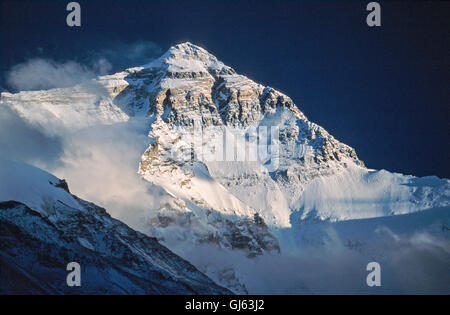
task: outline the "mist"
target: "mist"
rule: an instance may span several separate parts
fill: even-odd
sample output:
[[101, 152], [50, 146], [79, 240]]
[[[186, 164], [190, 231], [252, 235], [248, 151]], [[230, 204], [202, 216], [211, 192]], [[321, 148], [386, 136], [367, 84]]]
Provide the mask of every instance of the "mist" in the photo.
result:
[[87, 200], [92, 201], [106, 208], [111, 215], [135, 227], [141, 219], [148, 213], [158, 208], [165, 198], [165, 193], [160, 189], [142, 179], [138, 173], [140, 157], [147, 147], [149, 140], [145, 129], [146, 125], [145, 121], [138, 120], [132, 122], [90, 127], [67, 136], [64, 140], [64, 149], [59, 162], [51, 170], [56, 176], [64, 178], [68, 181], [71, 192]]
[[30, 164], [42, 166], [44, 168], [54, 167], [60, 163], [60, 159], [63, 152], [63, 139], [56, 135], [50, 135], [37, 126], [31, 124], [15, 112], [8, 107], [0, 105], [0, 154], [5, 158], [23, 161]]
[[[356, 250], [345, 246], [345, 242], [331, 231], [328, 240], [321, 246], [306, 246], [297, 243], [295, 247], [284, 246], [280, 255], [267, 254], [249, 260], [243, 251], [220, 249], [211, 245], [198, 245], [190, 247], [172, 245], [170, 248], [179, 255], [190, 261], [219, 284], [226, 285], [222, 274], [216, 270], [226, 270], [232, 267], [234, 274], [246, 288], [249, 294], [447, 294], [450, 290], [450, 275], [447, 270], [450, 265], [450, 242], [442, 235], [434, 235], [425, 230], [408, 235], [396, 234], [386, 228], [375, 233], [381, 233], [376, 240], [364, 244], [363, 250]], [[365, 279], [369, 273], [366, 269], [367, 263], [374, 261], [381, 264], [381, 287], [368, 287]], [[299, 233], [298, 230], [291, 233]]]

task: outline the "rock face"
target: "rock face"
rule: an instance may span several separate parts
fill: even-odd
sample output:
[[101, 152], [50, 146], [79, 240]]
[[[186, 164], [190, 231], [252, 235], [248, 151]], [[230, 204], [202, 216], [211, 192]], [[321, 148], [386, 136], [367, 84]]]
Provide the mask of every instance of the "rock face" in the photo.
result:
[[[7, 106], [33, 125], [38, 125], [51, 135], [60, 129], [67, 133], [89, 126], [123, 123], [142, 123], [148, 132], [148, 143], [135, 167], [142, 178], [164, 190], [168, 201], [156, 209], [146, 209], [144, 204], [142, 218], [134, 227], [164, 242], [169, 246], [208, 244], [226, 250], [241, 250], [249, 257], [283, 252], [283, 240], [279, 230], [298, 230], [303, 222], [330, 221], [371, 218], [410, 213], [435, 207], [450, 206], [450, 180], [432, 177], [421, 179], [411, 176], [367, 169], [353, 148], [337, 140], [323, 128], [308, 120], [297, 105], [287, 96], [273, 88], [256, 83], [224, 64], [204, 49], [190, 43], [184, 43], [172, 47], [162, 56], [148, 64], [96, 79], [72, 88], [11, 94], [1, 93], [0, 105]], [[216, 280], [238, 292], [245, 292], [231, 272], [215, 270]], [[229, 146], [227, 141], [232, 138], [234, 142]], [[246, 149], [240, 153], [238, 146]]]
[[[31, 167], [1, 160], [0, 182], [2, 186], [12, 182], [13, 186], [23, 180], [22, 187], [30, 186], [37, 194], [33, 197], [35, 203], [26, 200], [30, 204], [42, 204], [34, 209], [19, 201], [0, 201], [0, 294], [229, 294], [229, 291], [217, 285], [193, 266], [163, 246], [155, 239], [133, 230], [123, 223], [110, 217], [104, 209], [69, 194], [56, 178], [44, 172]], [[66, 267], [69, 262], [78, 262], [81, 267], [81, 287], [69, 287], [66, 283], [67, 274]], [[27, 170], [28, 176], [24, 178], [10, 178], [7, 174], [14, 174], [17, 168]], [[12, 191], [21, 187], [10, 187], [9, 191], [2, 191], [0, 195], [4, 199], [9, 195], [13, 197]]]
[[[309, 121], [289, 97], [271, 88], [258, 84], [239, 74], [203, 49], [189, 43], [185, 43], [173, 47], [160, 58], [142, 68], [134, 68], [133, 80], [144, 79], [152, 87], [151, 92], [144, 96], [148, 99], [148, 114], [154, 118], [149, 136], [153, 141], [142, 157], [139, 170], [144, 178], [163, 187], [173, 195], [210, 211], [233, 216], [251, 218], [256, 212], [270, 225], [289, 226], [290, 206], [295, 203], [303, 188], [303, 184], [319, 176], [336, 174], [349, 163], [363, 167], [354, 150], [336, 140], [321, 127]], [[216, 135], [232, 130], [248, 138], [252, 128], [276, 127], [279, 137], [277, 144], [279, 148], [279, 164], [274, 171], [263, 165], [268, 160], [231, 162], [221, 159], [208, 162], [200, 158], [188, 137], [192, 129], [198, 126], [203, 131], [213, 130], [199, 138], [200, 147], [205, 147]], [[123, 94], [123, 99], [131, 100], [124, 108], [136, 108], [135, 88], [129, 88], [131, 95]], [[173, 156], [174, 145], [180, 150], [191, 151], [188, 159], [180, 159]], [[210, 190], [202, 190], [198, 172], [211, 179]], [[220, 195], [224, 201], [211, 200], [211, 190]], [[310, 155], [304, 155], [305, 148], [310, 149]]]

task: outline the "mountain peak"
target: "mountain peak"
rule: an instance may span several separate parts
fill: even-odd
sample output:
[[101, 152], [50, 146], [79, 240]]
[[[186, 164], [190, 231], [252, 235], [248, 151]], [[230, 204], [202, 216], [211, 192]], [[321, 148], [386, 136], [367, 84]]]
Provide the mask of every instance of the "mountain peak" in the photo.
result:
[[178, 58], [193, 59], [201, 59], [199, 60], [212, 59], [217, 60], [217, 58], [204, 49], [200, 47], [189, 42], [184, 42], [170, 47], [166, 53], [161, 56], [162, 59], [173, 58], [180, 59]]
[[204, 49], [189, 42], [184, 42], [169, 48], [161, 57], [146, 65], [144, 65], [145, 68], [164, 67], [168, 67], [169, 72], [208, 72], [208, 70], [215, 69], [219, 70], [225, 67], [228, 68], [213, 55]]
[[174, 46], [170, 46], [172, 47], [168, 50], [177, 51], [181, 51], [186, 53], [191, 52], [199, 52], [199, 51], [208, 53], [207, 51], [199, 46], [198, 46], [187, 41], [187, 42], [180, 43]]

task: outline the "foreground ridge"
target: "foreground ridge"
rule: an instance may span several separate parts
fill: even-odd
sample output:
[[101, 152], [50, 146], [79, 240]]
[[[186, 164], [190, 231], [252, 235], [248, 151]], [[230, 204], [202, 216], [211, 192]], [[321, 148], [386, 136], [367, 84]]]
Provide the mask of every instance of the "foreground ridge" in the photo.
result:
[[[0, 180], [2, 187], [8, 181], [9, 188], [0, 192], [1, 200], [12, 196], [23, 201], [0, 201], [0, 231], [2, 281], [0, 281], [0, 293], [31, 294], [229, 294], [229, 291], [217, 285], [190, 264], [163, 246], [155, 239], [133, 230], [123, 223], [110, 217], [104, 209], [70, 194], [66, 183], [38, 169], [27, 165], [1, 160], [0, 171]], [[81, 267], [81, 287], [69, 287], [66, 283], [67, 274], [66, 265], [71, 262], [78, 262]], [[20, 190], [16, 185], [32, 189], [35, 193]], [[19, 196], [28, 193], [28, 198]], [[16, 175], [22, 172], [25, 176]]]

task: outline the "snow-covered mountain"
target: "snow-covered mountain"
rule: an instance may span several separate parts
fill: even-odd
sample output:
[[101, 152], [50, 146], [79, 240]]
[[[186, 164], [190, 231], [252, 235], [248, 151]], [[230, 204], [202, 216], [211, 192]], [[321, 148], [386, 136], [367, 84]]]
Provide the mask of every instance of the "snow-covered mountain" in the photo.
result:
[[[190, 43], [183, 43], [170, 48], [164, 55], [148, 64], [98, 78], [71, 88], [1, 94], [0, 106], [7, 106], [27, 121], [50, 135], [72, 133], [95, 125], [141, 124], [149, 135], [140, 160], [136, 160], [135, 167], [142, 178], [163, 190], [167, 201], [158, 207], [149, 209], [144, 205], [140, 218], [132, 226], [164, 242], [171, 248], [189, 247], [198, 244], [208, 244], [227, 250], [243, 250], [249, 258], [267, 254], [276, 254], [284, 250], [286, 233], [302, 233], [300, 226], [314, 222], [336, 222], [409, 214], [425, 210], [450, 206], [450, 180], [433, 177], [422, 178], [366, 168], [353, 149], [337, 140], [323, 128], [308, 120], [301, 110], [289, 97], [274, 89], [254, 82], [223, 63], [204, 49]], [[219, 282], [238, 292], [247, 292], [235, 275], [220, 278], [218, 270], [209, 272]]]
[[[110, 217], [106, 210], [70, 194], [67, 183], [37, 168], [25, 164], [0, 159], [0, 235], [1, 253], [0, 293], [69, 294], [229, 294], [229, 291], [217, 285], [193, 266], [163, 246], [155, 239], [135, 231], [123, 223]], [[71, 262], [78, 262], [81, 267], [81, 287], [66, 286], [66, 265]]]

